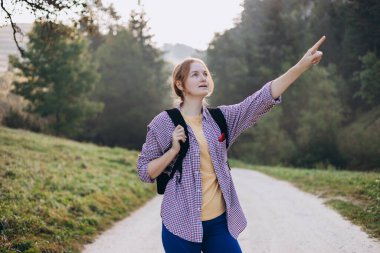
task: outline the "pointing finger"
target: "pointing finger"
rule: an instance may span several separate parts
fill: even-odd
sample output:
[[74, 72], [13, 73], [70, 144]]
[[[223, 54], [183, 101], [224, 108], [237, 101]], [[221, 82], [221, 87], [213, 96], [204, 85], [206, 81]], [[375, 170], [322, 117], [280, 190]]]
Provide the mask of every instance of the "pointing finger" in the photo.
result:
[[322, 36], [320, 40], [310, 49], [311, 53], [314, 54], [325, 40], [326, 38], [326, 36]]

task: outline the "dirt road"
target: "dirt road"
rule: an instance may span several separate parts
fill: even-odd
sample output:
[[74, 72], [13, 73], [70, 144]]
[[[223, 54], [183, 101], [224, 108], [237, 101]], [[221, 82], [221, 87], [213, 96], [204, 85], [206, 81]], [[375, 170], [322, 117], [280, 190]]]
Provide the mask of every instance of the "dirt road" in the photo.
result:
[[[322, 200], [310, 194], [302, 192], [287, 182], [277, 180], [258, 172], [234, 168], [232, 174], [240, 201], [249, 224], [238, 239], [244, 253], [373, 253], [380, 253], [380, 242], [370, 238], [360, 228], [341, 217], [338, 213], [324, 205]], [[86, 246], [82, 253], [162, 253], [161, 230], [160, 206], [162, 197], [158, 196], [150, 201], [143, 207], [124, 220], [118, 223], [111, 229], [102, 234], [94, 243]]]

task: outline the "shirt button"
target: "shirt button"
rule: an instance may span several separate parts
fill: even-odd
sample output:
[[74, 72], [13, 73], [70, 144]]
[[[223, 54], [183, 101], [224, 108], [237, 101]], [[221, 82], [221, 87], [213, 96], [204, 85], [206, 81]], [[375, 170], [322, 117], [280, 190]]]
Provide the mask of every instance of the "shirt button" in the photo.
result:
[[200, 209], [202, 208], [198, 208], [198, 211], [202, 210]]
[[198, 188], [197, 192], [201, 192], [200, 188], [199, 190]]

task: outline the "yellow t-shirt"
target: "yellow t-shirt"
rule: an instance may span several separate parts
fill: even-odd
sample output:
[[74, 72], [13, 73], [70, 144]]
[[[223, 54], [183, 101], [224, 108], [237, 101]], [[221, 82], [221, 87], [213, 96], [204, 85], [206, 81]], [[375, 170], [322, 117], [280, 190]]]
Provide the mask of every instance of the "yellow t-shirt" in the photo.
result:
[[202, 127], [202, 115], [196, 116], [186, 116], [182, 115], [188, 125], [190, 126], [196, 138], [199, 145], [200, 151], [200, 170], [202, 181], [202, 215], [201, 220], [203, 221], [212, 219], [220, 215], [225, 212], [225, 202], [222, 194], [221, 189], [216, 176], [209, 152], [207, 140], [206, 139]]

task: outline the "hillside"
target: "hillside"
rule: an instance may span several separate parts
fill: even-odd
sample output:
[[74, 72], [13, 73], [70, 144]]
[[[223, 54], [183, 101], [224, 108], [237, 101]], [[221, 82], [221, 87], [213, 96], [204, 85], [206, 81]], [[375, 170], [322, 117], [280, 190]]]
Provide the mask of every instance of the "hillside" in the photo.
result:
[[64, 139], [52, 137], [21, 130], [16, 130], [0, 127], [0, 234], [0, 252], [79, 252], [81, 245], [91, 240], [98, 232], [107, 228], [115, 221], [124, 217], [144, 203], [155, 194], [155, 185], [141, 183], [136, 172], [136, 163], [138, 152], [117, 148], [100, 147], [92, 144], [83, 144]]
[[198, 50], [186, 45], [182, 44], [171, 44], [165, 43], [161, 49], [164, 53], [164, 59], [169, 62], [175, 65], [181, 62], [184, 58], [189, 57], [195, 57], [204, 59], [205, 55], [205, 52], [203, 51]]

